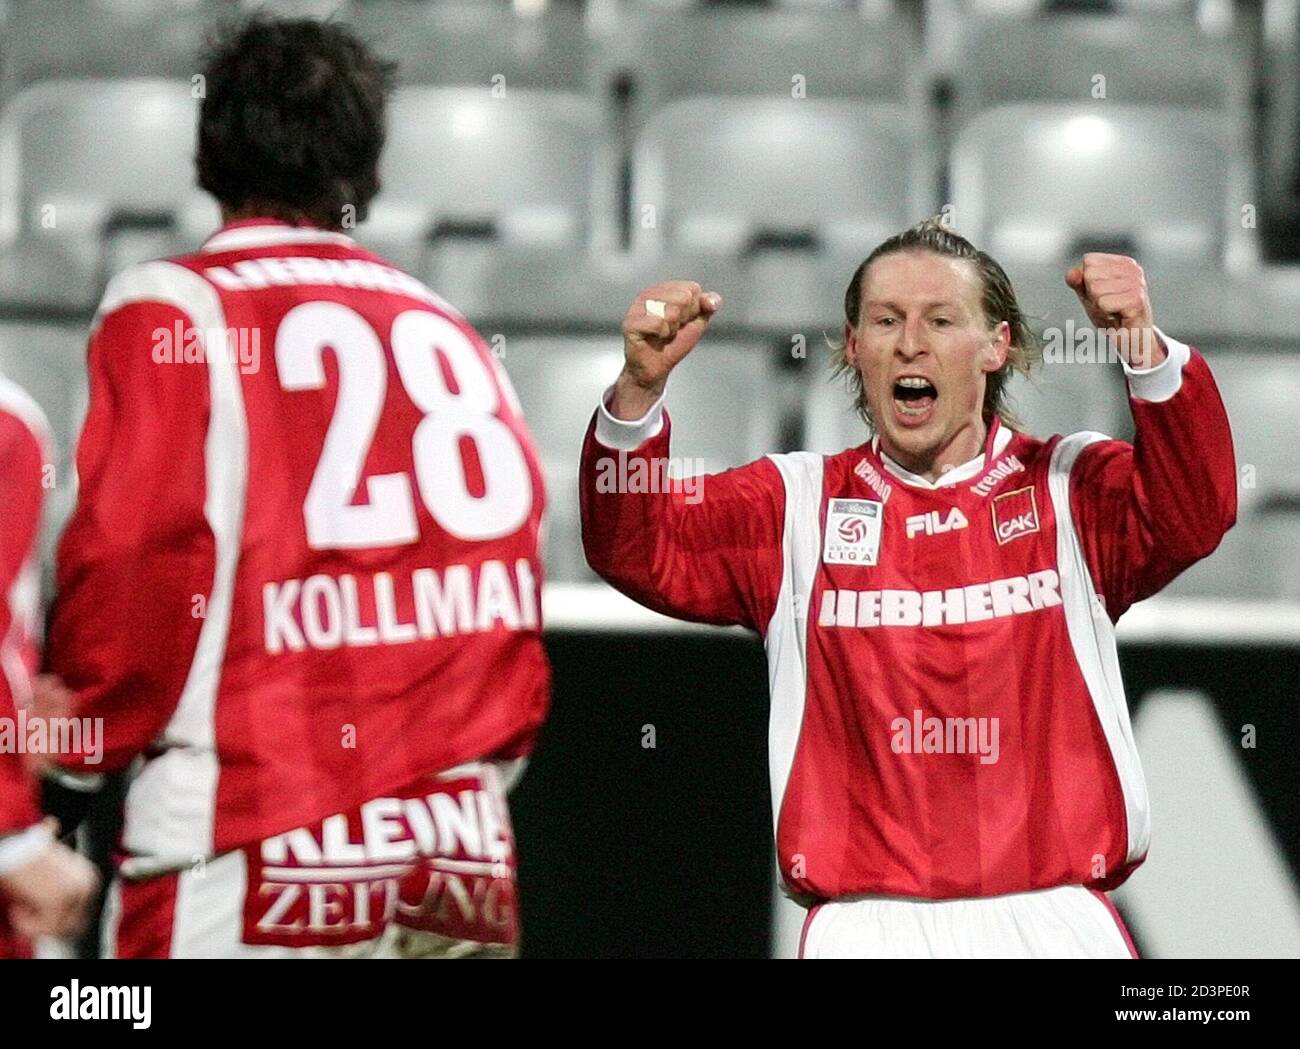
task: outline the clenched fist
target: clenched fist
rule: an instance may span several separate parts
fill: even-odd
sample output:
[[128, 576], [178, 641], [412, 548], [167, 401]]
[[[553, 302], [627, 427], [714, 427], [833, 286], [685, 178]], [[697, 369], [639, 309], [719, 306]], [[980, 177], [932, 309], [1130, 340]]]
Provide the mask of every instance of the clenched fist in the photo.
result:
[[669, 373], [697, 344], [713, 315], [722, 304], [718, 293], [704, 291], [697, 282], [676, 280], [658, 283], [638, 295], [627, 312], [623, 324], [625, 364], [616, 384], [609, 410], [617, 419], [640, 419], [662, 395]]
[[1115, 330], [1114, 342], [1120, 354], [1131, 367], [1141, 368], [1153, 367], [1165, 359], [1165, 350], [1155, 330], [1144, 271], [1135, 260], [1125, 256], [1101, 253], [1085, 253], [1080, 265], [1073, 267], [1065, 276], [1066, 283], [1075, 291], [1092, 323], [1099, 328]]

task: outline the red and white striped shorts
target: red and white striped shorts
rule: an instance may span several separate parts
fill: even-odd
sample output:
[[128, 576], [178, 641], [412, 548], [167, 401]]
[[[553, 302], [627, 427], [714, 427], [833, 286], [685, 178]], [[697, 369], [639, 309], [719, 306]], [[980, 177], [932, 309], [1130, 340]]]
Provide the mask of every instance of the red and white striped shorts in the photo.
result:
[[104, 919], [104, 954], [120, 958], [429, 957], [513, 957], [519, 938], [515, 852], [501, 771], [495, 764], [477, 763], [450, 770], [413, 788], [367, 802], [353, 810], [180, 870], [136, 880], [117, 877], [111, 885]]

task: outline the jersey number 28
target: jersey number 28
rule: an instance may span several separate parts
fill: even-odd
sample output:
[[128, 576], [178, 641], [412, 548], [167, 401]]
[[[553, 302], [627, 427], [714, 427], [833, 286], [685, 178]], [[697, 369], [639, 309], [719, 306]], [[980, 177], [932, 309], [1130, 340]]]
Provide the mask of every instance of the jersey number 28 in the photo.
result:
[[[495, 415], [501, 398], [493, 375], [463, 331], [440, 314], [411, 309], [394, 318], [389, 338], [397, 371], [407, 395], [424, 416], [414, 431], [412, 446], [414, 473], [422, 500], [433, 519], [451, 535], [467, 540], [487, 540], [511, 534], [525, 522], [532, 504], [532, 486], [525, 454], [513, 431]], [[410, 482], [405, 472], [371, 476], [365, 480], [366, 504], [352, 504], [385, 401], [388, 371], [382, 345], [374, 329], [359, 313], [337, 302], [309, 302], [294, 307], [284, 317], [276, 334], [275, 353], [280, 383], [287, 390], [321, 389], [325, 384], [324, 349], [333, 348], [338, 368], [338, 401], [303, 508], [308, 544], [317, 549], [375, 547], [415, 542], [419, 534]], [[470, 491], [459, 446], [463, 436], [473, 441], [481, 469], [484, 492], [480, 497]], [[436, 356], [441, 350], [458, 390], [450, 390]]]

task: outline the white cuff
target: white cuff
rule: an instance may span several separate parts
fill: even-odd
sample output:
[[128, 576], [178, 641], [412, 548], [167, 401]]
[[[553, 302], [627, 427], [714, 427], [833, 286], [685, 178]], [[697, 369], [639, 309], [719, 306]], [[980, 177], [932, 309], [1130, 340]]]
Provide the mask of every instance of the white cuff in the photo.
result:
[[1183, 369], [1190, 359], [1190, 348], [1185, 344], [1171, 338], [1157, 327], [1156, 331], [1165, 346], [1166, 356], [1162, 362], [1154, 367], [1143, 369], [1132, 368], [1125, 360], [1121, 362], [1129, 387], [1130, 394], [1134, 399], [1157, 403], [1171, 399], [1181, 389]]
[[610, 386], [602, 395], [596, 418], [595, 437], [604, 446], [617, 450], [632, 451], [661, 432], [663, 425], [663, 398], [662, 395], [641, 419], [633, 421], [617, 419], [608, 411], [607, 404], [611, 398], [614, 387]]
[[49, 827], [42, 823], [38, 823], [22, 831], [0, 838], [0, 876], [9, 874], [13, 871], [25, 866], [45, 850], [53, 839]]

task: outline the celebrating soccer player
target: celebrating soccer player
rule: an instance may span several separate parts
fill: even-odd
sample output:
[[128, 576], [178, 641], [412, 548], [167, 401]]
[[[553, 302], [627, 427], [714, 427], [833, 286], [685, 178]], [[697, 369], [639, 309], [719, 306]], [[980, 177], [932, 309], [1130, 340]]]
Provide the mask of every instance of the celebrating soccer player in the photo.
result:
[[933, 220], [884, 241], [860, 266], [847, 288], [842, 360], [871, 433], [866, 443], [835, 455], [779, 454], [704, 479], [694, 497], [597, 487], [600, 464], [612, 457], [653, 462], [669, 457], [670, 421], [663, 404], [668, 375], [699, 341], [722, 300], [691, 281], [668, 281], [642, 292], [625, 315], [623, 370], [595, 412], [582, 455], [582, 521], [587, 560], [611, 583], [643, 604], [677, 617], [753, 628], [765, 639], [771, 692], [769, 759], [779, 867], [786, 891], [809, 908], [800, 952], [806, 957], [919, 956], [1126, 957], [1133, 945], [1104, 892], [1122, 883], [1146, 855], [1151, 834], [1148, 801], [1117, 662], [1114, 624], [1125, 611], [1215, 549], [1236, 514], [1235, 465], [1227, 418], [1205, 359], [1156, 327], [1142, 269], [1129, 257], [1089, 253], [1066, 276], [1094, 324], [1108, 331], [1125, 371], [1137, 433], [1133, 445], [1088, 432], [1039, 440], [1016, 429], [1005, 402], [1008, 378], [1031, 364], [1034, 344], [1003, 268], [960, 236]]

